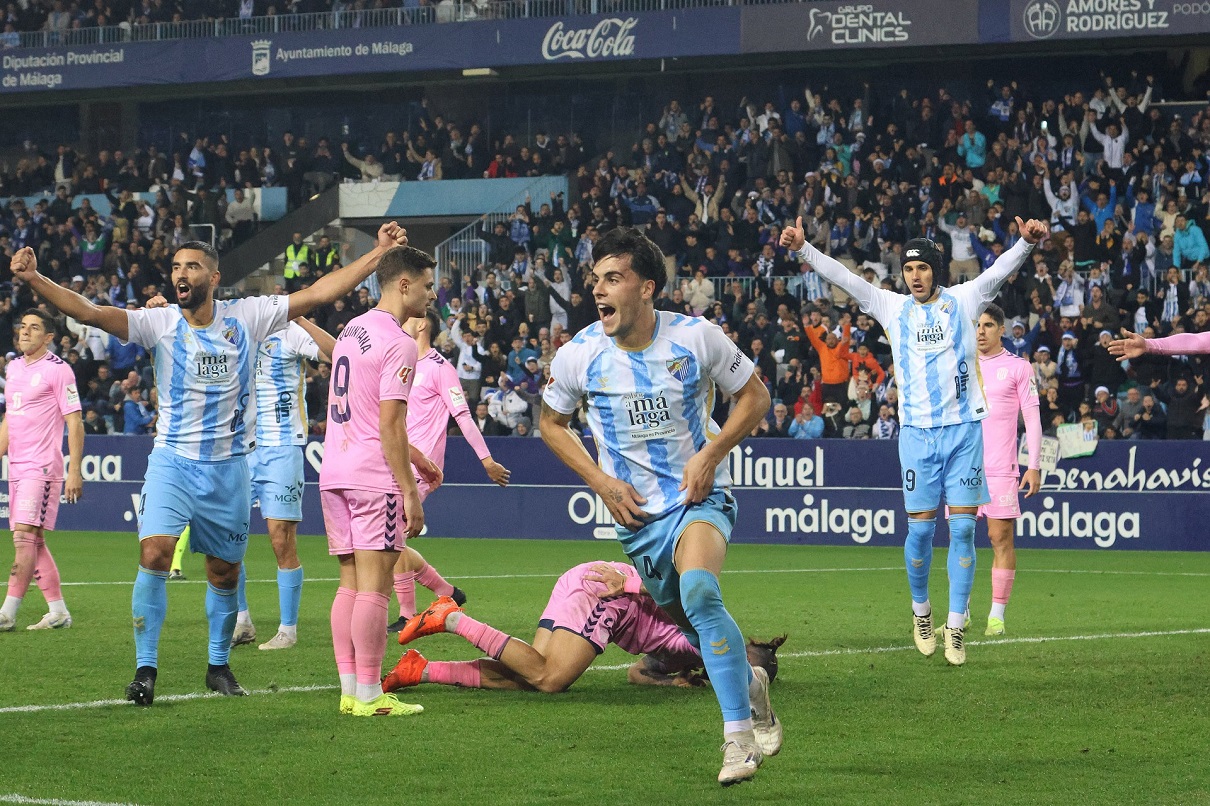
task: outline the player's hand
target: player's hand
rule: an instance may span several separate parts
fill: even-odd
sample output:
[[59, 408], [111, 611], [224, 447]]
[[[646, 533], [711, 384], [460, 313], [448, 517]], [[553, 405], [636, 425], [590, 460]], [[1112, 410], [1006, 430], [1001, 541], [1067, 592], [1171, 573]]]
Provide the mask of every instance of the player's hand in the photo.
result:
[[163, 295], [157, 294], [147, 300], [145, 307], [147, 309], [154, 309], [167, 307], [169, 303]]
[[780, 245], [793, 251], [797, 251], [801, 249], [805, 243], [805, 229], [804, 229], [801, 216], [798, 216], [795, 226], [786, 226], [783, 230], [780, 239]]
[[490, 457], [483, 461], [483, 465], [486, 472], [491, 481], [502, 487], [507, 487], [511, 478], [511, 471]]
[[1109, 354], [1118, 356], [1119, 362], [1140, 357], [1146, 353], [1146, 341], [1140, 334], [1128, 332], [1124, 327], [1122, 330], [1123, 338], [1111, 341], [1108, 347]]
[[708, 497], [713, 489], [717, 463], [704, 453], [699, 451], [691, 457], [686, 464], [683, 472], [682, 483], [678, 489], [687, 493], [683, 503], [690, 504], [698, 504]]
[[427, 457], [418, 456], [413, 460], [413, 465], [421, 477], [430, 487], [433, 491], [443, 483], [443, 471], [432, 460]]
[[417, 538], [425, 527], [425, 518], [421, 501], [418, 490], [404, 493], [404, 514], [407, 529], [406, 534], [408, 539]]
[[64, 488], [66, 499], [69, 503], [75, 503], [80, 499], [82, 494], [83, 480], [81, 472], [75, 469], [71, 469], [68, 473]]
[[1020, 490], [1024, 490], [1026, 499], [1032, 496], [1041, 489], [1041, 475], [1039, 469], [1028, 469], [1023, 475], [1019, 487]]
[[11, 259], [11, 269], [14, 275], [27, 283], [32, 282], [33, 278], [37, 275], [37, 262], [36, 255], [33, 249], [29, 247], [24, 247], [16, 252]]
[[1018, 230], [1026, 241], [1031, 244], [1036, 244], [1048, 237], [1049, 233], [1049, 228], [1047, 224], [1034, 218], [1027, 222], [1023, 221], [1019, 215], [1016, 219]]
[[600, 594], [600, 598], [604, 599], [623, 595], [626, 578], [625, 574], [606, 563], [597, 563], [583, 577], [584, 581], [600, 583], [605, 586], [605, 591]]
[[643, 504], [647, 503], [647, 499], [641, 495], [630, 484], [608, 477], [605, 483], [594, 488], [594, 492], [602, 498], [616, 522], [633, 532], [643, 529], [648, 515], [642, 508]]
[[379, 228], [377, 239], [377, 244], [380, 248], [387, 249], [397, 246], [406, 246], [408, 243], [406, 230], [396, 222], [392, 221], [384, 224]]

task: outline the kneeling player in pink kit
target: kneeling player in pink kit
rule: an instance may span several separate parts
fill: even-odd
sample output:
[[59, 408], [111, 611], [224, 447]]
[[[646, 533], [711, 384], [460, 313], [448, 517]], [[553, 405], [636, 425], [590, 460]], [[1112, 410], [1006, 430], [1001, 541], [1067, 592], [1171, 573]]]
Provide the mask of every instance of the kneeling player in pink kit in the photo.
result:
[[[427, 610], [409, 621], [398, 635], [402, 645], [417, 638], [443, 632], [458, 634], [491, 657], [464, 662], [429, 662], [417, 650], [409, 650], [382, 683], [385, 692], [426, 682], [465, 687], [537, 691], [552, 693], [567, 691], [611, 642], [632, 655], [648, 655], [630, 668], [629, 678], [633, 683], [652, 685], [695, 685], [689, 671], [702, 668], [701, 656], [676, 625], [643, 590], [638, 572], [630, 564], [598, 561], [577, 565], [557, 580], [531, 645], [468, 617], [450, 597], [442, 597]], [[771, 680], [776, 674], [776, 649], [784, 639], [766, 643], [748, 642], [749, 662], [766, 669]]]
[[[56, 335], [53, 317], [37, 308], [22, 315], [18, 333], [18, 346], [22, 354], [8, 363], [6, 370], [6, 416], [0, 428], [0, 454], [9, 453], [9, 506], [15, 553], [6, 597], [0, 611], [0, 631], [13, 631], [17, 612], [31, 581], [35, 579], [47, 602], [49, 612], [27, 630], [70, 628], [72, 619], [64, 604], [58, 569], [45, 541], [45, 532], [54, 530], [62, 491], [71, 504], [80, 498], [82, 487], [81, 467], [84, 435], [78, 391], [71, 367], [48, 350]], [[62, 442], [65, 422], [67, 426], [70, 468], [65, 487]]]
[[[985, 477], [991, 502], [980, 507], [978, 513], [987, 519], [989, 537], [994, 555], [992, 571], [992, 603], [985, 632], [988, 637], [1005, 633], [1005, 613], [1015, 578], [1016, 561], [1014, 541], [1015, 521], [1022, 515], [1017, 492], [1024, 488], [1026, 497], [1034, 495], [1041, 487], [1039, 463], [1042, 432], [1036, 377], [1029, 362], [1015, 356], [1004, 348], [1002, 340], [1005, 333], [1005, 315], [997, 305], [989, 304], [977, 321], [976, 336], [982, 383], [990, 414], [982, 421]], [[1028, 468], [1020, 479], [1017, 453], [1018, 413], [1024, 421], [1028, 454]]]
[[403, 716], [421, 711], [420, 706], [406, 704], [381, 691], [380, 676], [385, 650], [392, 568], [407, 537], [418, 536], [425, 522], [412, 464], [430, 484], [440, 484], [441, 471], [419, 452], [410, 450], [405, 426], [407, 405], [418, 358], [416, 344], [402, 329], [401, 323], [423, 313], [434, 298], [433, 258], [411, 247], [395, 247], [383, 254], [376, 270], [382, 293], [378, 306], [348, 322], [334, 345], [328, 421], [320, 480], [321, 501], [331, 554], [340, 560], [340, 582], [331, 611], [333, 646], [341, 687], [340, 712], [360, 716]]
[[[403, 330], [416, 341], [419, 357], [412, 389], [408, 402], [408, 437], [412, 449], [420, 451], [443, 470], [449, 417], [453, 416], [465, 438], [480, 460], [489, 478], [503, 488], [509, 484], [510, 471], [495, 461], [467, 406], [456, 370], [432, 346], [433, 338], [440, 333], [440, 317], [430, 308], [424, 315], [410, 319], [403, 324]], [[397, 632], [417, 613], [415, 587], [417, 582], [439, 596], [450, 596], [460, 606], [466, 603], [466, 595], [448, 582], [413, 548], [403, 548], [394, 568], [393, 583], [400, 610], [400, 618], [388, 627], [388, 632]], [[417, 483], [422, 503], [435, 488], [417, 475]]]

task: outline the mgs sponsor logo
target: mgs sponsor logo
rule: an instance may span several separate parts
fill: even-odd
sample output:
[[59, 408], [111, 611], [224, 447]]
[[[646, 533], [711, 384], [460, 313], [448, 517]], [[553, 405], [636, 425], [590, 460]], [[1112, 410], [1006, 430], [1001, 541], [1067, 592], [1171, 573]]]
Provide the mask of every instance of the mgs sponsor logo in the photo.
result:
[[807, 37], [809, 42], [829, 42], [835, 45], [850, 45], [866, 43], [894, 43], [907, 42], [910, 37], [909, 29], [913, 22], [901, 11], [879, 11], [871, 4], [842, 5], [833, 12], [816, 9], [811, 9]]
[[1030, 36], [1036, 39], [1047, 39], [1059, 30], [1062, 15], [1062, 11], [1057, 0], [1034, 0], [1026, 6], [1023, 15], [1023, 24], [1026, 31]]
[[554, 23], [548, 30], [543, 39], [541, 52], [544, 60], [624, 57], [634, 56], [635, 36], [631, 33], [639, 21], [634, 16], [623, 19], [612, 17], [601, 20], [592, 28], [565, 29], [562, 21]]
[[251, 43], [252, 51], [252, 74], [255, 76], [262, 76], [266, 75], [270, 72], [271, 64], [271, 46], [272, 44], [270, 40], [256, 40]]

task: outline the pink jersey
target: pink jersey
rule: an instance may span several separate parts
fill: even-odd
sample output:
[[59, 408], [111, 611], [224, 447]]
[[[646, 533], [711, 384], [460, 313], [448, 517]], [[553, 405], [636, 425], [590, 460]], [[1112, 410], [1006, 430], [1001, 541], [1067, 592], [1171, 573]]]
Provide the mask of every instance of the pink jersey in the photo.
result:
[[38, 360], [29, 363], [22, 355], [9, 362], [6, 369], [5, 395], [9, 436], [9, 465], [8, 476], [10, 480], [27, 479], [60, 480], [64, 479], [63, 440], [66, 414], [82, 411], [74, 375], [67, 363], [48, 351]]
[[[601, 652], [609, 642], [634, 655], [656, 652], [683, 653], [696, 651], [672, 621], [649, 596], [624, 594], [610, 599], [601, 599], [600, 595], [605, 589], [604, 584], [585, 580], [599, 562], [589, 562], [577, 566], [562, 575], [557, 582], [538, 625], [550, 629], [563, 629], [580, 634]], [[606, 564], [629, 577], [638, 577], [637, 571], [628, 564], [613, 562]]]
[[985, 396], [989, 406], [989, 415], [982, 421], [985, 476], [990, 477], [1017, 477], [1019, 473], [1017, 443], [1018, 412], [1022, 413], [1028, 428], [1031, 421], [1038, 424], [1038, 444], [1034, 444], [1030, 433], [1030, 467], [1038, 467], [1040, 439], [1039, 402], [1036, 377], [1030, 363], [1005, 350], [991, 357], [979, 356], [979, 367]]
[[1199, 333], [1183, 333], [1161, 338], [1146, 340], [1146, 352], [1164, 355], [1181, 355], [1210, 353], [1210, 332], [1203, 332]]
[[415, 341], [403, 331], [395, 317], [385, 310], [373, 309], [350, 321], [342, 330], [333, 350], [325, 449], [320, 475], [320, 490], [341, 489], [399, 493], [400, 489], [384, 456], [380, 433], [380, 401], [385, 400], [407, 400], [412, 387], [418, 355]]

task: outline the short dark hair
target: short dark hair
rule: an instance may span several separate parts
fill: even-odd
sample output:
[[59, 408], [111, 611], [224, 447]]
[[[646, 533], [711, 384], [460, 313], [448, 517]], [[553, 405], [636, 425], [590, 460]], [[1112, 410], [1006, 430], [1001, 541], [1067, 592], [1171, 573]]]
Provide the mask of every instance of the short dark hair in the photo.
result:
[[213, 263], [213, 268], [217, 270], [219, 262], [219, 255], [214, 246], [207, 242], [196, 240], [192, 240], [184, 243], [179, 247], [177, 251], [188, 250], [200, 251], [206, 256], [209, 261]]
[[1003, 309], [994, 303], [989, 303], [986, 307], [983, 312], [991, 317], [996, 324], [1001, 327], [1005, 326], [1006, 317]]
[[436, 266], [436, 262], [432, 256], [420, 250], [410, 246], [395, 246], [390, 249], [381, 257], [376, 272], [379, 284], [384, 287], [396, 281], [400, 275], [405, 273], [414, 278], [422, 275], [425, 270]]
[[630, 268], [644, 280], [650, 280], [655, 283], [657, 290], [663, 287], [667, 280], [664, 263], [664, 256], [658, 245], [636, 228], [619, 227], [611, 230], [601, 237], [594, 246], [592, 254], [594, 264], [608, 257], [630, 256]]
[[436, 310], [431, 307], [425, 311], [425, 316], [431, 338], [434, 338], [442, 332], [442, 323], [441, 318]]
[[30, 308], [21, 314], [21, 320], [28, 316], [34, 316], [38, 318], [42, 321], [45, 330], [49, 333], [53, 333], [57, 331], [56, 323], [54, 317], [46, 311], [39, 308]]

